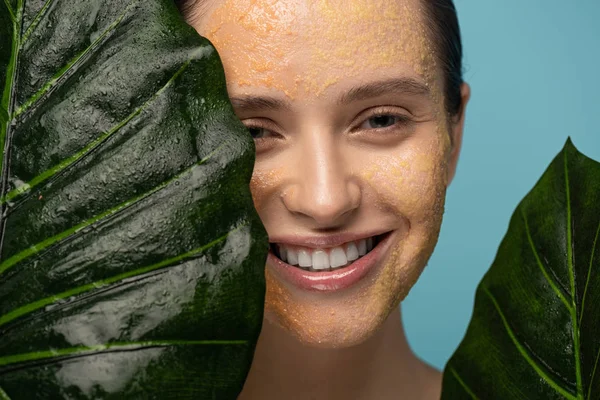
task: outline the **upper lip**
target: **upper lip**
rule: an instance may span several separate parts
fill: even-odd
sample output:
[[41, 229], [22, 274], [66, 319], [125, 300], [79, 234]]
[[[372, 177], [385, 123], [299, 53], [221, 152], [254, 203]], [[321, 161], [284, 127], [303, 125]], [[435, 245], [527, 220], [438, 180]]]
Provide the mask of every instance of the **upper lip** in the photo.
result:
[[292, 235], [282, 235], [269, 237], [269, 242], [272, 243], [285, 244], [313, 248], [326, 248], [339, 246], [345, 243], [359, 240], [384, 234], [390, 232], [390, 230], [379, 230], [360, 233], [341, 233], [315, 236]]

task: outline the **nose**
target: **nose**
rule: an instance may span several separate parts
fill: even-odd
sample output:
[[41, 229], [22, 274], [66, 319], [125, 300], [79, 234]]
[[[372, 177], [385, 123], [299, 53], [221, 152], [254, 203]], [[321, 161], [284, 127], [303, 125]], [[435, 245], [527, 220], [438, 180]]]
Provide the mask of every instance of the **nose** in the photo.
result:
[[331, 135], [321, 135], [317, 134], [311, 136], [303, 143], [297, 143], [296, 171], [295, 178], [284, 195], [283, 200], [285, 205], [290, 212], [310, 218], [316, 228], [324, 228], [340, 226], [350, 218], [359, 207], [361, 200], [361, 192], [359, 183], [353, 175], [344, 150]]

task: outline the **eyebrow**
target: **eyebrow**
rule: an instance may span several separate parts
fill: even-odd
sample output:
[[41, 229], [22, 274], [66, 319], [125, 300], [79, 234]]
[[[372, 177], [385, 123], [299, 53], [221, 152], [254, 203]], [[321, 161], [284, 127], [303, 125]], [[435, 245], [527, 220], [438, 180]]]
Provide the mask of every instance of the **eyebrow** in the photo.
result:
[[[390, 92], [403, 93], [414, 95], [426, 96], [430, 96], [430, 90], [428, 86], [418, 80], [411, 78], [396, 78], [386, 80], [371, 82], [361, 86], [354, 87], [344, 94], [338, 99], [338, 103], [343, 105], [362, 100], [377, 97]], [[245, 95], [247, 96], [231, 97], [230, 100], [235, 109], [241, 111], [276, 110], [290, 110], [292, 107], [288, 101], [268, 96], [259, 96]]]
[[411, 78], [396, 78], [368, 83], [364, 85], [353, 88], [340, 97], [338, 102], [341, 104], [346, 104], [361, 100], [364, 100], [376, 97], [392, 92], [404, 93], [413, 95], [428, 96], [430, 95], [430, 90], [428, 86], [418, 80]]
[[292, 108], [289, 102], [272, 97], [262, 96], [243, 96], [241, 97], [232, 97], [230, 100], [235, 109], [242, 111], [271, 110], [288, 110]]

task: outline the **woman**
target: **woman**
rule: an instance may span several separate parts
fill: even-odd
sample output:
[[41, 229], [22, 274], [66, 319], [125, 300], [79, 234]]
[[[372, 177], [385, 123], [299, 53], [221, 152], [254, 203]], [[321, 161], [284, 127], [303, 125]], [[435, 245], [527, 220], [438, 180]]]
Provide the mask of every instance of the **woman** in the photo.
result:
[[397, 308], [420, 275], [435, 246], [441, 224], [446, 190], [454, 175], [461, 144], [465, 108], [471, 91], [461, 78], [461, 46], [455, 10], [451, 0], [187, 0], [178, 4], [187, 22], [213, 43], [222, 58], [230, 97], [236, 113], [256, 140], [256, 162], [251, 184], [255, 206], [268, 233], [271, 247], [266, 267], [267, 290], [264, 322], [255, 355], [255, 359], [240, 399], [438, 399], [441, 393], [441, 373], [414, 356], [407, 343]]

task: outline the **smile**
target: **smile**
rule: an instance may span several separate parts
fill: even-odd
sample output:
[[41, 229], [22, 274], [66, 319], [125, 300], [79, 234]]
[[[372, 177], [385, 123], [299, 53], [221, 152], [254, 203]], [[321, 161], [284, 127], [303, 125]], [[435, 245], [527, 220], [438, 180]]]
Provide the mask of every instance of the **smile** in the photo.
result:
[[379, 265], [393, 241], [393, 232], [386, 233], [349, 241], [329, 247], [323, 246], [308, 247], [295, 244], [272, 243], [267, 262], [280, 278], [299, 289], [313, 291], [335, 291], [344, 289], [356, 284]]
[[316, 249], [307, 247], [303, 247], [272, 243], [271, 250], [276, 257], [292, 266], [296, 266], [305, 270], [314, 272], [321, 271], [330, 271], [346, 267], [356, 260], [360, 259], [371, 251], [381, 240], [384, 235], [379, 235], [355, 241], [351, 241], [336, 247]]

